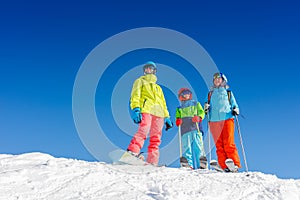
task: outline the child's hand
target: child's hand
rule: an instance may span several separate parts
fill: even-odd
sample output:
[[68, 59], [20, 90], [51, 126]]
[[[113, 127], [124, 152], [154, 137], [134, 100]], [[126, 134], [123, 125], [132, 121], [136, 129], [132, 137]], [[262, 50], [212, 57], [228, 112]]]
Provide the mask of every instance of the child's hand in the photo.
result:
[[177, 118], [176, 121], [176, 126], [180, 126], [182, 123], [182, 119], [181, 118]]
[[196, 123], [198, 122], [202, 122], [202, 118], [198, 116], [194, 116], [192, 119], [193, 122]]
[[204, 105], [204, 110], [206, 114], [208, 113], [210, 106], [210, 104], [206, 103]]

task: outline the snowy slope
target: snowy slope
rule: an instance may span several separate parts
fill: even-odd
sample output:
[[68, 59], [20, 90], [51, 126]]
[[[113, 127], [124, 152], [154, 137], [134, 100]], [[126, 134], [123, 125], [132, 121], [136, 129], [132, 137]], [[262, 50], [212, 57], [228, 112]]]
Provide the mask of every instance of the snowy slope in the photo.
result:
[[205, 170], [199, 171], [190, 171], [181, 169], [162, 167], [113, 165], [96, 162], [90, 162], [61, 158], [55, 158], [47, 154], [37, 153], [30, 153], [18, 155], [0, 155], [0, 200], [7, 200], [19, 199], [38, 200], [42, 199], [53, 200], [81, 199], [88, 200], [95, 199], [99, 200], [140, 199], [144, 200], [151, 199], [176, 199], [180, 200], [189, 199], [204, 199], [208, 200], [213, 199], [217, 200], [224, 199], [249, 199], [253, 200], [262, 199], [269, 199], [300, 200], [300, 180], [288, 179], [290, 180], [280, 179], [273, 175], [268, 175], [257, 172], [250, 172], [248, 177], [243, 173], [230, 174], [228, 173], [216, 173], [212, 171]]

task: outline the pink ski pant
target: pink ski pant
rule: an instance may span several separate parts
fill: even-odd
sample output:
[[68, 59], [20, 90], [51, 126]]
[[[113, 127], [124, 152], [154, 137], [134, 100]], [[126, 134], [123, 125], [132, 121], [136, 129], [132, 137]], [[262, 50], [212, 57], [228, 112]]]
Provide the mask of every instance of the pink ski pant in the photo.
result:
[[148, 149], [148, 153], [147, 162], [152, 164], [157, 165], [159, 160], [159, 146], [161, 143], [162, 130], [164, 123], [164, 118], [155, 116], [147, 113], [142, 113], [142, 120], [139, 126], [138, 130], [133, 137], [128, 147], [128, 151], [129, 150], [136, 153], [140, 153], [141, 148], [142, 148], [147, 137], [147, 134], [150, 133], [150, 139]]

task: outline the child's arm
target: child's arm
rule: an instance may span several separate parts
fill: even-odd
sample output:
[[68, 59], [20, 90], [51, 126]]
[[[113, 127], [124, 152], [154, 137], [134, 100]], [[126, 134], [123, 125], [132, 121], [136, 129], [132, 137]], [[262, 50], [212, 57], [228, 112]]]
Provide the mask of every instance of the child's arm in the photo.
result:
[[198, 116], [202, 118], [203, 120], [205, 116], [205, 113], [199, 101], [197, 104], [197, 110]]
[[175, 114], [176, 118], [176, 125], [179, 126], [182, 124], [181, 113], [181, 109], [180, 108], [176, 108], [176, 116]]

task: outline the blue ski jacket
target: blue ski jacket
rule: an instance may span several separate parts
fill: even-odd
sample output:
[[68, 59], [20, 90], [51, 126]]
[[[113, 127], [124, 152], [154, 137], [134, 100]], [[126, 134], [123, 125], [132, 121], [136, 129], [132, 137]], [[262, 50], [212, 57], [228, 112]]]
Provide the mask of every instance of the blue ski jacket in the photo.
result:
[[[210, 107], [208, 115], [208, 121], [212, 121], [213, 122], [226, 120], [235, 117], [232, 115], [232, 111], [233, 107], [238, 108], [238, 105], [232, 92], [231, 90], [230, 100], [228, 97], [227, 89], [224, 87], [215, 87], [211, 90], [212, 92], [210, 99]], [[206, 102], [208, 102], [208, 98], [207, 96]]]

